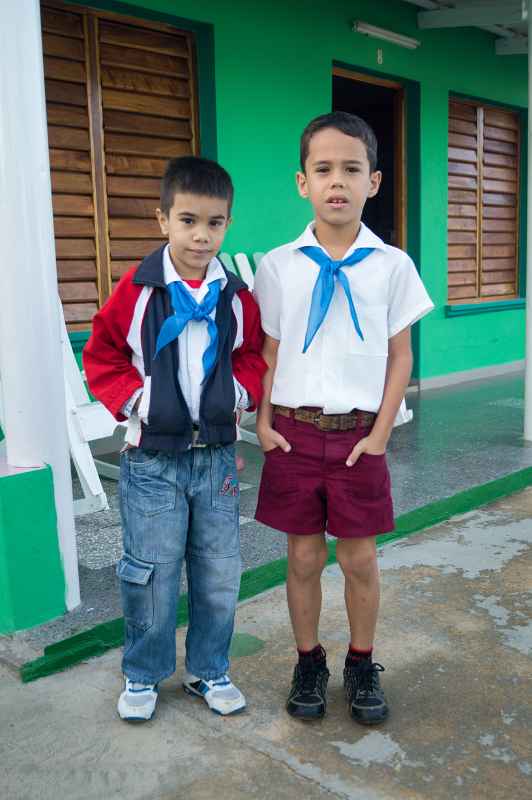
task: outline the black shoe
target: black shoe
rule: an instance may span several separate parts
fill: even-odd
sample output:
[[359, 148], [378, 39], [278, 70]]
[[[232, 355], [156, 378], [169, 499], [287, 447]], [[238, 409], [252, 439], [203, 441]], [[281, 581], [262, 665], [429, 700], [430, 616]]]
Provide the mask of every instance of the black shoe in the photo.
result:
[[344, 670], [344, 687], [350, 707], [351, 716], [359, 723], [371, 725], [383, 722], [389, 716], [389, 709], [383, 692], [380, 686], [379, 673], [384, 671], [382, 664], [374, 663], [369, 659], [363, 659], [357, 662], [351, 663], [347, 660]]
[[292, 716], [304, 720], [311, 720], [320, 719], [325, 715], [327, 702], [326, 693], [329, 674], [325, 660], [316, 663], [308, 662], [298, 663], [294, 670], [292, 685], [286, 706], [287, 711]]

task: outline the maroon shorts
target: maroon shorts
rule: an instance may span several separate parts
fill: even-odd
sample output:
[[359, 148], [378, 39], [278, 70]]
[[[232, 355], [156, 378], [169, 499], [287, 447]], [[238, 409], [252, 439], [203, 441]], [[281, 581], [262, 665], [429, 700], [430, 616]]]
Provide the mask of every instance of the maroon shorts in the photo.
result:
[[259, 494], [256, 518], [259, 522], [290, 534], [309, 535], [325, 532], [339, 538], [360, 538], [394, 530], [393, 508], [390, 487], [390, 478], [385, 455], [362, 454], [353, 467], [347, 467], [345, 462], [354, 445], [370, 431], [360, 428], [344, 432], [326, 432], [318, 430], [312, 423], [299, 421], [276, 414], [274, 418], [274, 428], [285, 437], [292, 447], [288, 454], [278, 447], [266, 453]]

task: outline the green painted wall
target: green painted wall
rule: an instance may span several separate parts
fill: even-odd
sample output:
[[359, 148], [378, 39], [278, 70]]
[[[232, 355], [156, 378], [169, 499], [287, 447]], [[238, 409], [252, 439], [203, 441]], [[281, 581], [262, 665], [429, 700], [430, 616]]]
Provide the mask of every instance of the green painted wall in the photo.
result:
[[0, 633], [6, 633], [34, 626], [65, 613], [65, 580], [59, 552], [52, 473], [50, 466], [9, 475], [0, 475]]
[[[524, 310], [448, 319], [443, 312], [447, 297], [446, 238], [447, 167], [447, 95], [452, 92], [523, 107], [527, 104], [527, 57], [495, 57], [493, 36], [478, 29], [418, 31], [415, 6], [395, 0], [273, 0], [266, 3], [238, 0], [131, 0], [127, 5], [107, 0], [92, 2], [85, 0], [85, 4], [171, 21], [178, 18], [204, 24], [204, 29], [212, 39], [215, 57], [207, 69], [209, 54], [202, 53], [203, 76], [214, 71], [218, 159], [231, 171], [237, 189], [233, 228], [226, 239], [228, 252], [264, 250], [295, 237], [310, 217], [309, 207], [295, 194], [294, 175], [298, 165], [298, 138], [303, 127], [313, 116], [331, 110], [331, 64], [338, 62], [420, 83], [420, 167], [419, 264], [421, 273], [438, 309], [421, 324], [419, 347], [419, 372], [425, 377], [523, 358]], [[421, 39], [423, 45], [415, 52], [355, 34], [349, 29], [356, 18]], [[383, 65], [377, 64], [377, 48], [383, 49]], [[409, 169], [416, 169], [414, 154], [410, 153]], [[213, 142], [210, 129], [206, 141]]]

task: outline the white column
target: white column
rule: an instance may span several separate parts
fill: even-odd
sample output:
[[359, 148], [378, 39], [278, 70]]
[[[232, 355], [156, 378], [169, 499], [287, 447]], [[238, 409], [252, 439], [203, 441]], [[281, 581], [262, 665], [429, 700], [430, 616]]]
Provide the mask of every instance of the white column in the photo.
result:
[[526, 356], [525, 381], [524, 438], [532, 442], [532, 13], [532, 3], [529, 2], [528, 25], [528, 155], [527, 196], [527, 260], [526, 283], [527, 288], [526, 307]]
[[0, 276], [0, 370], [8, 463], [22, 468], [49, 463], [53, 472], [59, 541], [67, 585], [66, 604], [69, 610], [79, 604], [80, 600], [65, 403], [54, 244], [49, 155], [48, 150], [39, 0], [2, 1], [0, 32], [0, 235], [1, 253]]

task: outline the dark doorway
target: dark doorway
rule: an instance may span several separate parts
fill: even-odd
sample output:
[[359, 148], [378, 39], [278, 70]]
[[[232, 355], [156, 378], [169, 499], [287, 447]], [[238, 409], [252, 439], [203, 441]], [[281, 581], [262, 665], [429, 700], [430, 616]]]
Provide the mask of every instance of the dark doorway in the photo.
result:
[[333, 110], [344, 111], [356, 114], [366, 120], [374, 130], [378, 141], [378, 162], [377, 167], [383, 174], [381, 189], [376, 197], [368, 200], [363, 215], [363, 221], [386, 243], [402, 248], [406, 247], [405, 236], [405, 219], [403, 133], [403, 87], [385, 79], [379, 79], [337, 68], [333, 71]]

